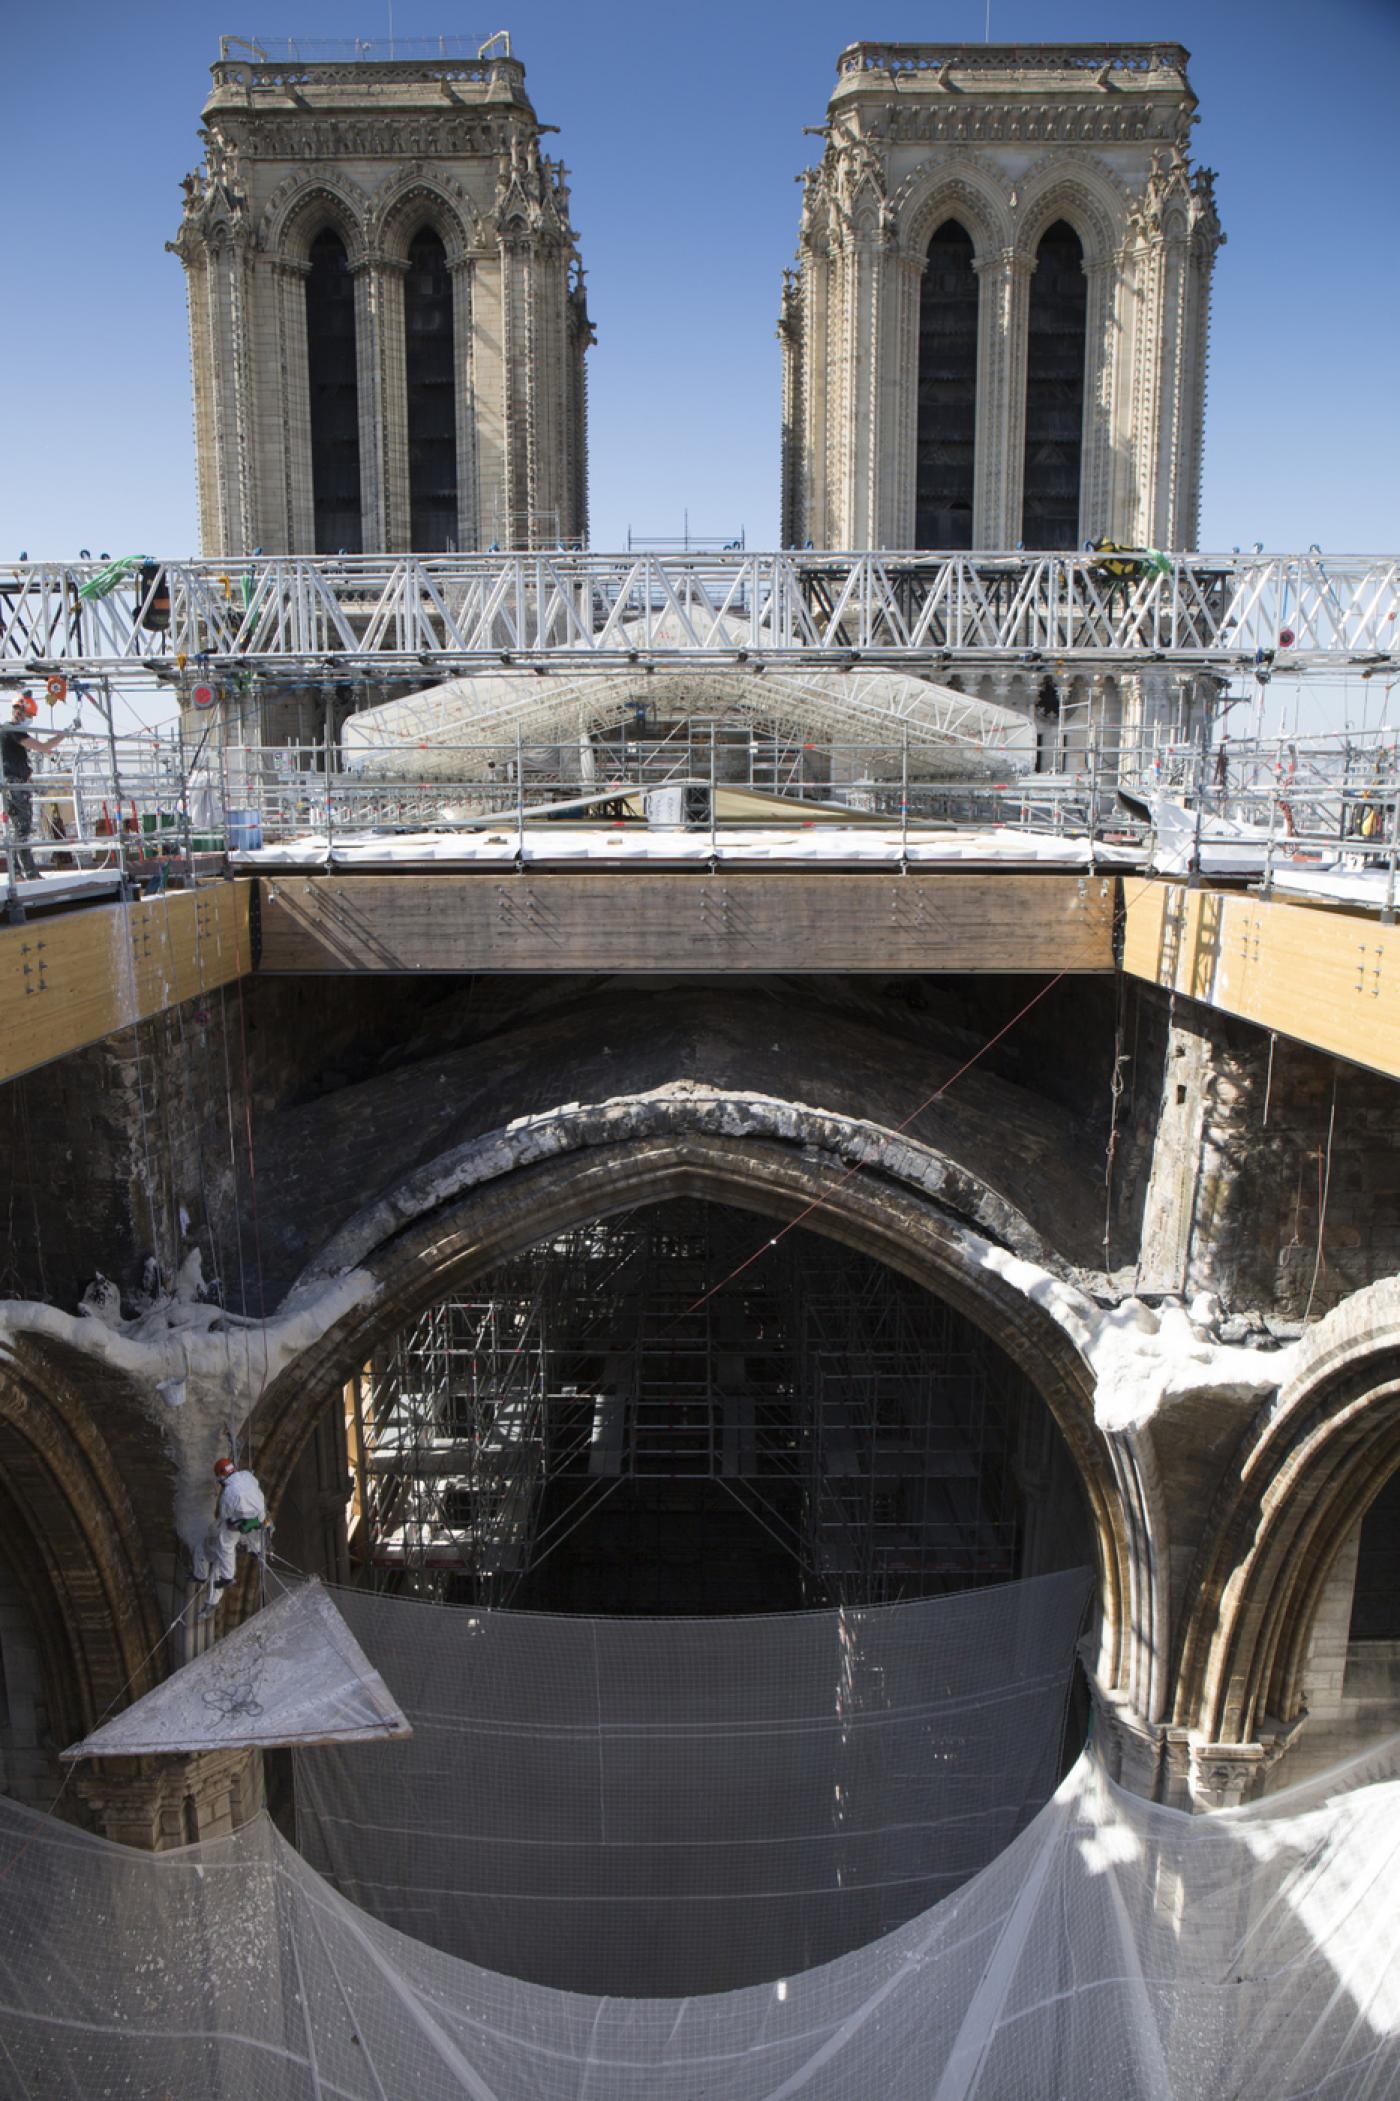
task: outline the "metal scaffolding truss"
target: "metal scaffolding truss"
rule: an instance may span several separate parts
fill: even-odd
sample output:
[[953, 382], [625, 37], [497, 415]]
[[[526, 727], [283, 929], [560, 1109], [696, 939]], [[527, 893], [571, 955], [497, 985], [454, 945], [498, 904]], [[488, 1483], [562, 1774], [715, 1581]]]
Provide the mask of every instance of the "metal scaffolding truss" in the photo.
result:
[[1107, 670], [1161, 663], [1187, 671], [1232, 671], [1271, 651], [1285, 667], [1311, 671], [1397, 662], [1400, 559], [1394, 556], [1183, 555], [1117, 560], [1118, 576], [1094, 555], [789, 552], [591, 553], [271, 558], [135, 564], [114, 582], [112, 564], [22, 564], [0, 567], [0, 668], [35, 676], [53, 670], [80, 676], [198, 675], [237, 667], [266, 679], [445, 676], [507, 661], [543, 671], [627, 665], [838, 663], [860, 658], [896, 668], [1044, 660]]
[[356, 1479], [350, 1548], [378, 1579], [473, 1602], [502, 1603], [623, 1484], [715, 1483], [796, 1561], [809, 1599], [866, 1602], [1004, 1578], [1015, 1572], [1018, 1535], [1013, 1463], [1025, 1386], [1006, 1360], [952, 1310], [876, 1264], [807, 1234], [793, 1234], [725, 1289], [712, 1288], [751, 1252], [763, 1229], [753, 1218], [718, 1207], [676, 1202], [589, 1224], [503, 1264], [475, 1295], [440, 1302], [399, 1333], [347, 1393], [347, 1426]]

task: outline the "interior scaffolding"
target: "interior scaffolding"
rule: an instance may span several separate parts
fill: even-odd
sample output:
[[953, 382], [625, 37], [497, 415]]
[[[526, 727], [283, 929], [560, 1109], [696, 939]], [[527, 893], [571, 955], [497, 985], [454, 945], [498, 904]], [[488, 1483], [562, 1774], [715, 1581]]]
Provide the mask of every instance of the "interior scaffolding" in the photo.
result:
[[[762, 1609], [746, 1595], [794, 1606], [876, 1603], [1005, 1580], [1082, 1554], [1066, 1463], [1046, 1407], [1007, 1356], [958, 1313], [908, 1279], [809, 1231], [790, 1231], [768, 1245], [769, 1221], [720, 1206], [678, 1200], [590, 1222], [510, 1259], [472, 1289], [439, 1300], [393, 1336], [345, 1390], [346, 1430], [354, 1483], [347, 1520], [351, 1557], [365, 1583], [463, 1603], [622, 1611]], [[652, 1555], [678, 1564], [658, 1583]]]

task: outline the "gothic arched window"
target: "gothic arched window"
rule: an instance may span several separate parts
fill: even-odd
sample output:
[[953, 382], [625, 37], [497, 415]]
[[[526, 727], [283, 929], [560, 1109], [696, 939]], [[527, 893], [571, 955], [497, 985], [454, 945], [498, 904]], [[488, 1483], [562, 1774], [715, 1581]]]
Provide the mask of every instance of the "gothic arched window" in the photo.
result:
[[422, 552], [448, 551], [457, 545], [458, 503], [453, 310], [453, 287], [442, 239], [426, 226], [411, 240], [404, 298], [411, 550]]
[[1022, 543], [1029, 549], [1073, 548], [1079, 543], [1080, 490], [1087, 337], [1087, 293], [1082, 242], [1067, 221], [1056, 221], [1042, 236], [1030, 285], [1027, 363]]
[[979, 299], [971, 237], [958, 221], [946, 221], [930, 241], [921, 289], [917, 401], [914, 545], [921, 548], [964, 550], [973, 545], [974, 458]]
[[311, 246], [306, 298], [315, 548], [317, 552], [362, 551], [360, 455], [354, 285], [344, 243], [329, 226], [317, 235]]

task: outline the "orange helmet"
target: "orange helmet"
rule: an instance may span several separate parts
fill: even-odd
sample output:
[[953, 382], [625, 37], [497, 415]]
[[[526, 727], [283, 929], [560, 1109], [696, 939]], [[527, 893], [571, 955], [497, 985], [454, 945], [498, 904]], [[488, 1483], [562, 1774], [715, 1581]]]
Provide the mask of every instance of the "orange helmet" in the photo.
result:
[[222, 1456], [215, 1461], [213, 1470], [216, 1476], [222, 1480], [226, 1479], [236, 1471], [235, 1463], [230, 1457]]
[[34, 719], [37, 715], [38, 710], [36, 701], [31, 693], [24, 691], [17, 696], [14, 705], [16, 710], [29, 719]]

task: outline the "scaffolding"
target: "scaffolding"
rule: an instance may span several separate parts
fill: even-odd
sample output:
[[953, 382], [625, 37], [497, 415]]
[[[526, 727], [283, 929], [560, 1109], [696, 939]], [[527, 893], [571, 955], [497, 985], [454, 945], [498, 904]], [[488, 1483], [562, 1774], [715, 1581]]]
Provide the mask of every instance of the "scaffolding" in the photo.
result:
[[500, 513], [498, 527], [532, 547], [441, 555], [265, 556], [139, 563], [0, 563], [0, 674], [189, 683], [246, 676], [296, 685], [361, 677], [435, 679], [512, 664], [547, 673], [643, 664], [902, 669], [923, 676], [970, 670], [1247, 673], [1261, 664], [1280, 673], [1396, 669], [1400, 561], [1393, 555], [1133, 554], [1124, 559], [1087, 554], [758, 551], [602, 552], [560, 548], [550, 515]]
[[677, 1201], [586, 1224], [503, 1263], [476, 1292], [440, 1301], [399, 1332], [346, 1391], [347, 1436], [356, 1478], [349, 1519], [351, 1551], [367, 1582], [451, 1600], [502, 1605], [625, 1483], [642, 1499], [682, 1484], [713, 1483], [796, 1564], [805, 1602], [873, 1603], [1006, 1579], [1017, 1572], [1021, 1530], [1016, 1482], [1019, 1425], [1029, 1390], [1008, 1359], [949, 1307], [874, 1262], [802, 1231], [787, 1235], [723, 1289], [716, 1288], [764, 1242], [761, 1220], [716, 1206]]

